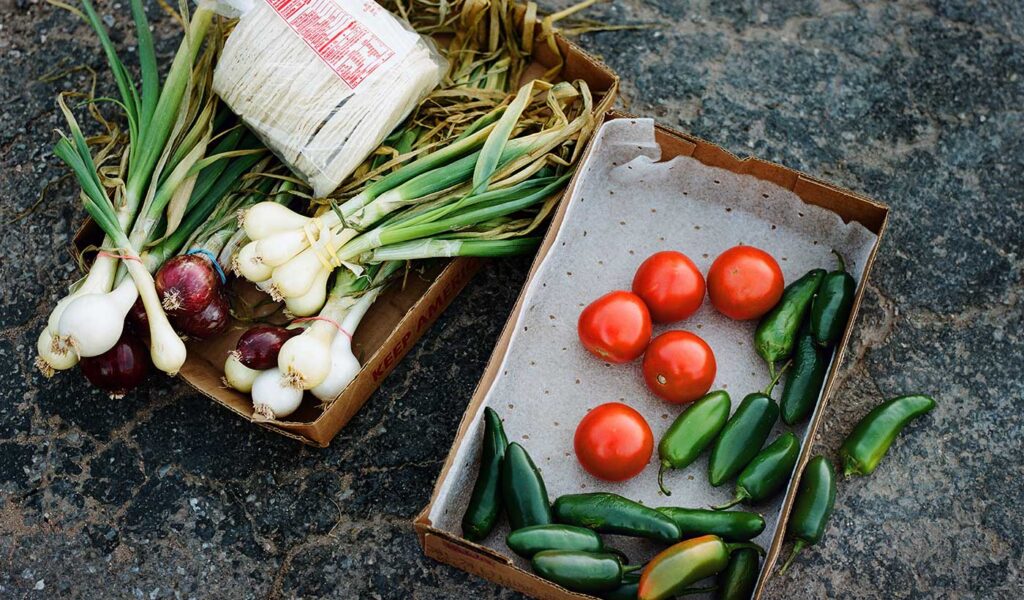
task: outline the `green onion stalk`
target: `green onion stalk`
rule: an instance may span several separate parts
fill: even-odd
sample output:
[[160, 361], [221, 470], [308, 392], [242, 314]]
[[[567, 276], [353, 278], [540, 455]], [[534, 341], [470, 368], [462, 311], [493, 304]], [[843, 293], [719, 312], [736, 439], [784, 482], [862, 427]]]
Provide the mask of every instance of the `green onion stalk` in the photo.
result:
[[[114, 346], [120, 337], [125, 315], [137, 297], [141, 297], [150, 325], [151, 354], [156, 367], [175, 374], [184, 360], [184, 345], [171, 328], [156, 293], [151, 273], [179, 247], [232, 186], [223, 175], [238, 177], [253, 167], [259, 147], [240, 147], [244, 140], [228, 128], [217, 132], [216, 104], [207, 75], [219, 50], [219, 35], [209, 45], [203, 42], [214, 25], [212, 4], [202, 1], [191, 16], [182, 4], [185, 35], [161, 85], [153, 39], [141, 0], [129, 1], [134, 23], [140, 68], [137, 83], [127, 71], [90, 0], [82, 0], [82, 11], [67, 7], [84, 17], [97, 34], [119, 94], [118, 104], [128, 124], [127, 143], [122, 146], [116, 177], [99, 167], [109, 156], [94, 155], [62, 93], [57, 102], [68, 123], [69, 134], [62, 134], [53, 152], [70, 167], [81, 188], [80, 197], [87, 212], [105, 233], [102, 249], [85, 279], [56, 305], [39, 340], [37, 364], [45, 374], [72, 367], [80, 357], [98, 356]], [[217, 152], [207, 157], [209, 144], [215, 144]]]
[[450, 239], [441, 237], [410, 241], [380, 246], [359, 256], [359, 262], [365, 264], [373, 264], [390, 261], [408, 261], [425, 259], [469, 256], [495, 258], [514, 256], [531, 252], [539, 246], [541, 238], [536, 236], [511, 239], [479, 240], [454, 238]]

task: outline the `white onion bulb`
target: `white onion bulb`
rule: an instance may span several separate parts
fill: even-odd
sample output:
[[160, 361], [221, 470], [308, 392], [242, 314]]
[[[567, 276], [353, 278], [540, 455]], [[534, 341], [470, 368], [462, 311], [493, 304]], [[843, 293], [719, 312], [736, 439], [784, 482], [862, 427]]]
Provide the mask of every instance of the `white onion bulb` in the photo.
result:
[[245, 393], [249, 393], [252, 389], [254, 381], [261, 372], [247, 367], [240, 362], [237, 351], [232, 351], [229, 354], [224, 366], [224, 380], [227, 385], [238, 391]]
[[302, 228], [309, 222], [310, 218], [297, 213], [282, 205], [272, 201], [265, 201], [254, 205], [245, 211], [242, 216], [242, 226], [250, 240], [260, 240], [276, 233]]
[[337, 331], [333, 324], [322, 321], [316, 321], [302, 333], [288, 340], [282, 345], [278, 357], [278, 368], [284, 375], [285, 384], [300, 390], [310, 389], [320, 384], [327, 378], [331, 368], [331, 344]]
[[135, 285], [131, 279], [126, 279], [110, 293], [88, 293], [76, 297], [68, 304], [59, 318], [58, 333], [69, 342], [80, 357], [94, 357], [104, 353], [113, 347], [121, 336], [126, 315], [139, 295]]
[[268, 419], [280, 419], [293, 413], [301, 404], [304, 391], [286, 384], [279, 369], [274, 368], [260, 372], [253, 382], [251, 393], [255, 412]]
[[313, 395], [324, 402], [334, 401], [360, 372], [361, 364], [351, 351], [351, 341], [348, 335], [339, 333], [331, 344], [331, 365], [329, 374], [323, 382], [310, 390]]

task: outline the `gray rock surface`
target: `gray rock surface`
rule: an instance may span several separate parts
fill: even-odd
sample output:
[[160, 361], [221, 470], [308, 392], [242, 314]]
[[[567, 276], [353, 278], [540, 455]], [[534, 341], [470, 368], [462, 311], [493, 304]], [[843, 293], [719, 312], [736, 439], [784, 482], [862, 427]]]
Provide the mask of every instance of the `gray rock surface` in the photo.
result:
[[[1022, 294], [1024, 189], [1024, 7], [1018, 0], [797, 1], [613, 0], [588, 13], [609, 23], [657, 23], [655, 28], [586, 34], [579, 41], [622, 74], [629, 110], [749, 153], [818, 175], [891, 204], [894, 214], [818, 446], [831, 457], [855, 421], [881, 398], [912, 390], [935, 392], [939, 408], [909, 428], [874, 476], [842, 483], [833, 522], [821, 545], [807, 551], [788, 576], [773, 580], [766, 598], [1024, 598], [1024, 465]], [[88, 89], [90, 68], [106, 73], [94, 37], [76, 18], [39, 0], [0, 0], [0, 223], [0, 378], [0, 598], [250, 598], [275, 597], [393, 598], [512, 598], [518, 595], [423, 557], [409, 522], [426, 502], [459, 420], [528, 269], [527, 259], [496, 263], [473, 282], [327, 451], [308, 449], [243, 422], [176, 382], [159, 377], [121, 402], [110, 402], [72, 373], [46, 381], [31, 369], [36, 333], [74, 271], [65, 245], [83, 216], [51, 150], [60, 121], [53, 99], [60, 89]], [[176, 47], [173, 22], [154, 3], [150, 10], [163, 57]], [[100, 8], [112, 23], [126, 24], [127, 4], [103, 2]], [[114, 93], [105, 73], [98, 82], [101, 95]], [[54, 184], [38, 207], [39, 191]]]

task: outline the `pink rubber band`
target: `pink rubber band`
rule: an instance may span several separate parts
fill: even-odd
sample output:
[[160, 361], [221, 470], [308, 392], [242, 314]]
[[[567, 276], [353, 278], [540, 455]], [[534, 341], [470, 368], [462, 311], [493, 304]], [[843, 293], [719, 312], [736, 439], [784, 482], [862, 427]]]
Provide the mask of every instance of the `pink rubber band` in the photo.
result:
[[116, 253], [101, 250], [97, 252], [97, 257], [105, 257], [118, 259], [123, 260], [133, 260], [142, 263], [141, 257]]
[[353, 337], [351, 333], [346, 330], [336, 321], [327, 317], [319, 316], [314, 316], [312, 317], [306, 317], [293, 320], [292, 323], [298, 323], [312, 321], [321, 321], [329, 323], [335, 327], [341, 333], [351, 340]]

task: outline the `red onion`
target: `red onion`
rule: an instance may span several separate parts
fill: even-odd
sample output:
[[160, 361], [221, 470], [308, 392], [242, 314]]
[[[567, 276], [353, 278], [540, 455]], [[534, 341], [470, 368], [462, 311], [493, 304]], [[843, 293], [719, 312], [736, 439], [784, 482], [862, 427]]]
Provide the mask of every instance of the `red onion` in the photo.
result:
[[230, 320], [230, 306], [225, 296], [221, 293], [217, 293], [205, 307], [198, 311], [186, 314], [180, 313], [174, 316], [172, 320], [176, 330], [190, 338], [199, 339], [207, 339], [224, 332], [229, 324]]
[[93, 385], [110, 393], [112, 398], [120, 398], [143, 382], [147, 376], [150, 362], [148, 349], [139, 338], [126, 330], [112, 348], [106, 352], [95, 357], [81, 358], [79, 363], [82, 373]]
[[137, 299], [128, 313], [126, 319], [127, 324], [132, 328], [132, 331], [141, 336], [149, 335], [149, 320], [140, 296]]
[[239, 361], [248, 368], [258, 370], [264, 370], [276, 367], [281, 346], [289, 339], [302, 332], [302, 328], [289, 329], [273, 326], [255, 326], [246, 331], [239, 340], [236, 347]]
[[197, 254], [175, 256], [167, 261], [158, 271], [155, 278], [156, 288], [164, 308], [171, 315], [188, 315], [198, 314], [208, 307], [220, 291], [221, 287], [219, 276], [207, 258]]

